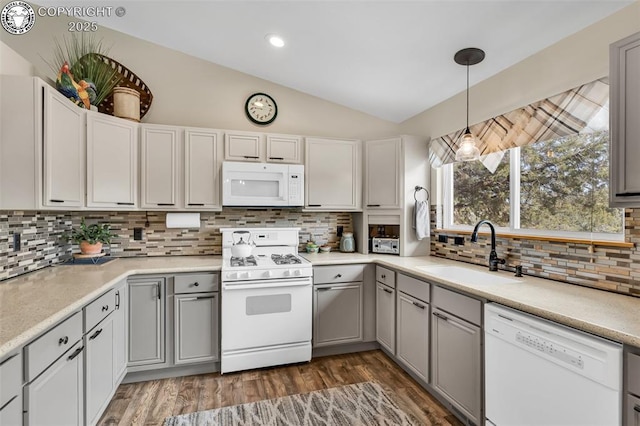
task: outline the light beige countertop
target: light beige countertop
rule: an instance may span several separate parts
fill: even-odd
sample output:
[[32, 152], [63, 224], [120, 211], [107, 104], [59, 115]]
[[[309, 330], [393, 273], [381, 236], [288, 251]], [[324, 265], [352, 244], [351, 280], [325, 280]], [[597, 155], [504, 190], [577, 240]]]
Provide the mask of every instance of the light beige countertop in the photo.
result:
[[102, 265], [68, 265], [54, 266], [13, 278], [0, 283], [0, 358], [9, 352], [23, 345], [82, 307], [106, 291], [119, 281], [131, 275], [144, 274], [160, 274], [219, 270], [221, 266], [221, 256], [170, 256], [164, 257], [130, 258], [118, 258]]
[[[316, 266], [342, 264], [376, 263], [477, 297], [496, 302], [620, 342], [640, 347], [640, 298], [527, 276], [516, 279], [511, 271], [489, 272], [488, 268], [429, 256], [417, 257], [401, 257], [389, 255], [367, 255], [333, 252], [316, 254], [301, 254]], [[20, 347], [82, 307], [106, 291], [116, 283], [129, 276], [141, 274], [164, 274], [221, 270], [221, 256], [173, 256], [169, 257], [121, 258], [102, 265], [76, 265], [51, 267], [15, 278], [0, 282], [0, 357]], [[467, 282], [462, 284], [447, 280], [417, 268], [418, 266], [456, 266], [505, 278], [512, 278], [519, 281], [515, 283], [491, 283]]]

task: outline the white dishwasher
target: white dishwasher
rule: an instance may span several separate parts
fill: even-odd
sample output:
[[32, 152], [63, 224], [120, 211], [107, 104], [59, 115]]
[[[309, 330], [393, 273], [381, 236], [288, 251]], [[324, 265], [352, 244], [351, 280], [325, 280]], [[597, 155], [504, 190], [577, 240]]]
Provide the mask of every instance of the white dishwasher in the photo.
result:
[[612, 426], [621, 424], [622, 402], [622, 345], [539, 318], [495, 304], [485, 304], [485, 416], [487, 425], [506, 426], [541, 425], [558, 426], [577, 425]]

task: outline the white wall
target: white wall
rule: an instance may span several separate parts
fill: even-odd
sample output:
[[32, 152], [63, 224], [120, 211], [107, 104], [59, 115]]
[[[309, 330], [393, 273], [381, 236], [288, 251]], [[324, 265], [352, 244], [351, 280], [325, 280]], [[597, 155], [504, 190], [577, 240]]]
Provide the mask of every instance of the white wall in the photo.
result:
[[35, 67], [28, 61], [8, 46], [4, 42], [0, 41], [0, 74], [9, 75], [16, 75], [35, 76]]
[[[96, 34], [108, 45], [112, 46], [109, 56], [128, 67], [148, 85], [154, 97], [149, 113], [143, 118], [144, 122], [226, 129], [261, 131], [331, 137], [370, 139], [398, 135], [398, 124], [390, 122], [239, 72], [102, 27]], [[0, 30], [0, 41], [21, 55], [37, 69], [53, 79], [54, 75], [41, 57], [52, 60], [53, 37], [60, 39], [67, 34], [67, 19], [43, 17], [38, 17], [33, 29], [24, 35], [15, 36]], [[277, 120], [269, 126], [258, 126], [251, 123], [244, 114], [244, 105], [248, 96], [256, 92], [266, 92], [273, 96], [279, 107]], [[13, 59], [14, 55], [3, 48], [0, 59], [3, 64]]]
[[[635, 3], [608, 17], [568, 37], [503, 71], [473, 86], [470, 91], [470, 124], [474, 124], [564, 91], [579, 85], [609, 75], [609, 44], [640, 30], [640, 0]], [[465, 124], [465, 93], [463, 92], [407, 120], [400, 125], [402, 133], [419, 135], [436, 138], [464, 128]], [[473, 67], [469, 70], [473, 77]], [[500, 52], [490, 52], [495, 55]], [[486, 60], [490, 60], [489, 53]]]

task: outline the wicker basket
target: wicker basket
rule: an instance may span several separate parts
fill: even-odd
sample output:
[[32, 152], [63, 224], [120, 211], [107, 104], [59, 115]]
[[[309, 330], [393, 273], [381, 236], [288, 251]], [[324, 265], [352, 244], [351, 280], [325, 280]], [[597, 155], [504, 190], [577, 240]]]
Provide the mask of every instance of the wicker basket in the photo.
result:
[[[103, 61], [117, 71], [121, 77], [121, 81], [119, 82], [118, 86], [136, 90], [140, 95], [140, 118], [142, 118], [148, 111], [154, 98], [150, 90], [142, 80], [130, 70], [118, 62], [104, 55], [98, 55]], [[114, 115], [113, 92], [98, 105], [98, 111], [107, 114]]]

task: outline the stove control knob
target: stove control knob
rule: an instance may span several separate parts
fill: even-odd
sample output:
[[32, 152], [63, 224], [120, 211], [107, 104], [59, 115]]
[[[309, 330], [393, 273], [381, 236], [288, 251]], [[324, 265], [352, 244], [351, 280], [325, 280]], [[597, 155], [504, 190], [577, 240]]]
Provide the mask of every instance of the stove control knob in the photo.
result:
[[284, 276], [290, 276], [292, 275], [292, 271], [290, 270], [285, 270], [284, 272]]
[[232, 279], [236, 279], [238, 278], [238, 274], [237, 272], [235, 273], [229, 273], [227, 274], [227, 278]]
[[243, 277], [248, 279], [249, 278], [251, 277], [251, 273], [247, 271], [248, 272], [245, 272], [243, 273]]
[[296, 276], [300, 276], [301, 275], [301, 271], [298, 269], [294, 271], [294, 273]]
[[265, 271], [264, 274], [265, 277], [271, 277], [273, 276], [273, 272], [271, 271]]

